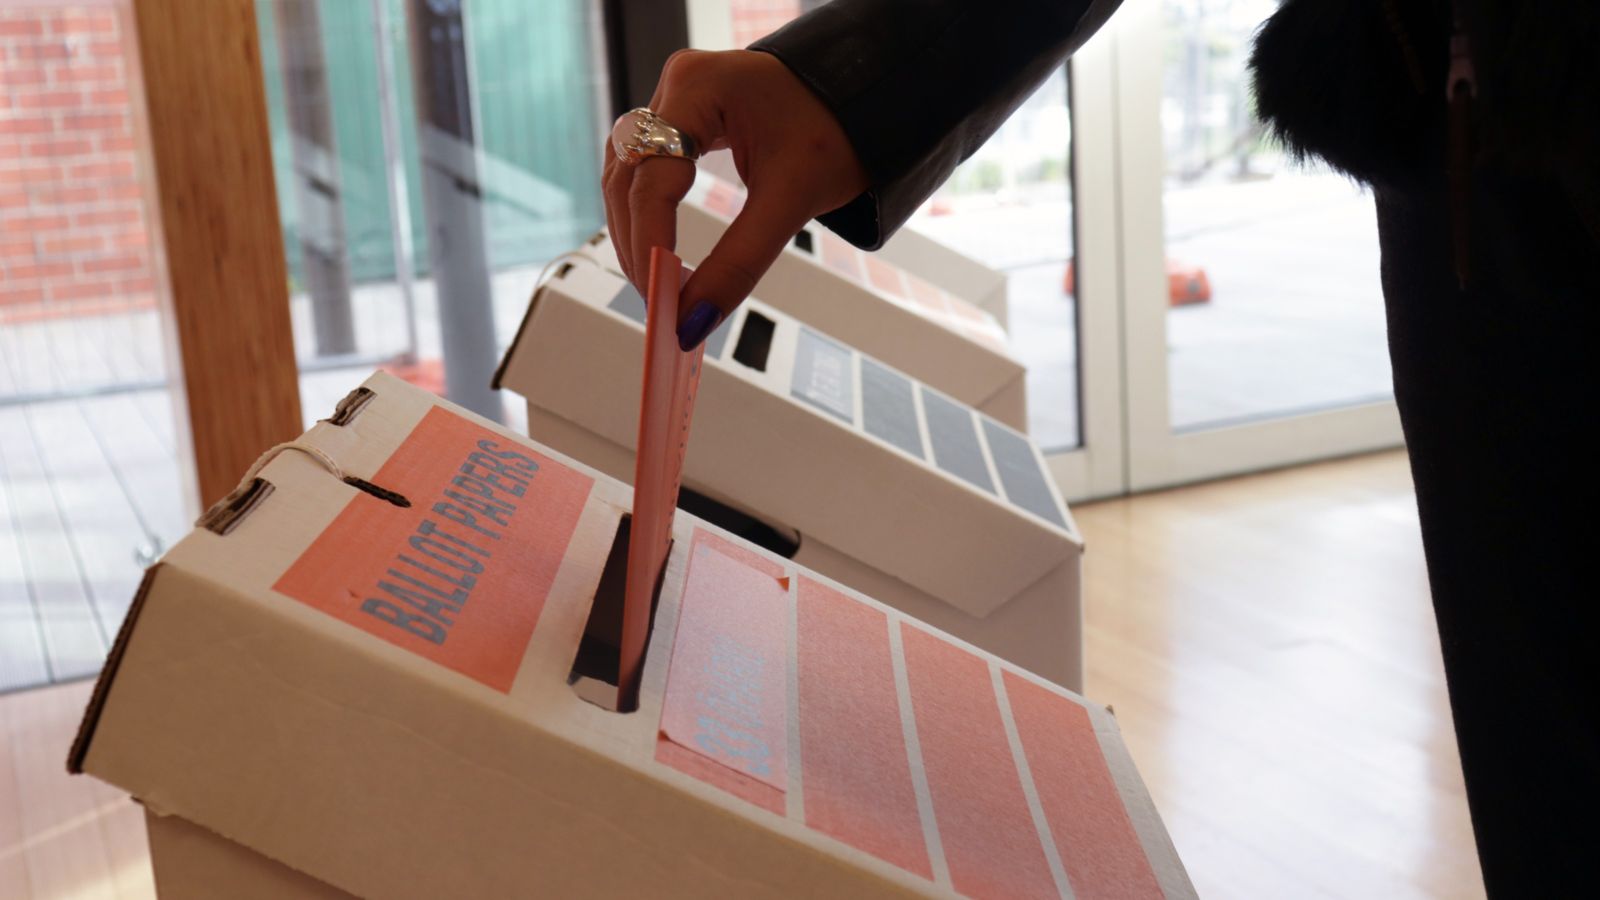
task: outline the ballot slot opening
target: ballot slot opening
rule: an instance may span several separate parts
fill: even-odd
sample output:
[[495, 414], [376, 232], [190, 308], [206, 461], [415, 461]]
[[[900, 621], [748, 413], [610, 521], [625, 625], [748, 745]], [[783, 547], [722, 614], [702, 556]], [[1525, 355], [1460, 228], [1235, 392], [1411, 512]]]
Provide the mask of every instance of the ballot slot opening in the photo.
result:
[[[632, 515], [624, 513], [621, 517], [598, 582], [588, 618], [568, 678], [568, 684], [581, 699], [612, 712], [631, 713], [638, 709], [638, 684], [619, 686], [621, 659], [620, 650]], [[645, 660], [641, 660], [640, 671], [644, 668], [655, 623], [664, 572], [653, 587], [645, 651]]]
[[681, 510], [718, 527], [767, 551], [787, 559], [793, 559], [798, 552], [801, 539], [799, 533], [775, 525], [686, 486], [681, 486], [677, 506]]
[[766, 371], [766, 367], [776, 326], [774, 321], [758, 312], [752, 310], [747, 313], [733, 352], [733, 359], [745, 366], [762, 372]]
[[803, 229], [796, 233], [793, 240], [794, 244], [798, 249], [807, 253], [814, 253], [814, 240], [810, 231]]

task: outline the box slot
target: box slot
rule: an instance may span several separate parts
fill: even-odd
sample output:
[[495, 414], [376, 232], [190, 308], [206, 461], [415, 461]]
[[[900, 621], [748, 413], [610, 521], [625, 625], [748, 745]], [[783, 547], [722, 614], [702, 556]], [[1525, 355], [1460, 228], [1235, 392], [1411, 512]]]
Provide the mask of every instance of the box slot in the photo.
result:
[[343, 398], [337, 403], [333, 414], [323, 421], [335, 426], [343, 426], [348, 424], [376, 397], [375, 392], [365, 387], [358, 387]]
[[799, 550], [801, 538], [798, 532], [775, 525], [683, 485], [679, 490], [678, 508], [783, 558], [793, 559]]
[[198, 523], [202, 527], [216, 534], [224, 536], [230, 533], [240, 521], [264, 501], [275, 489], [271, 483], [259, 477], [255, 477], [247, 484], [236, 489], [205, 512]]
[[775, 330], [775, 321], [751, 309], [747, 314], [733, 353], [733, 359], [749, 368], [759, 371], [765, 372]]
[[[620, 652], [631, 518], [631, 514], [622, 514], [601, 574], [568, 680], [575, 693], [584, 700], [612, 712], [631, 713], [638, 709], [638, 684], [631, 685], [627, 691], [619, 690]], [[661, 578], [652, 590], [648, 631], [645, 645], [647, 658], [661, 591]]]
[[793, 241], [796, 248], [804, 252], [814, 254], [814, 243], [812, 234], [807, 230], [803, 229], [795, 234]]

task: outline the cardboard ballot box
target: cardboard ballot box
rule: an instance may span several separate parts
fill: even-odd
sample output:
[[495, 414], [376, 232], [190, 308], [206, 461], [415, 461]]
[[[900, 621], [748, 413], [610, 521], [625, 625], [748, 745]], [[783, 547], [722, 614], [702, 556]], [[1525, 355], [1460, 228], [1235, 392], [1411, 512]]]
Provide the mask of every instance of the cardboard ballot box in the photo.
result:
[[[1003, 330], [1010, 333], [1007, 275], [972, 258], [907, 224], [872, 255], [899, 268], [910, 276], [915, 275], [945, 290], [950, 296], [968, 302], [992, 316]], [[821, 230], [813, 224], [811, 230]]]
[[[967, 299], [876, 254], [863, 252], [819, 226], [811, 225], [778, 257], [752, 293], [762, 301], [1019, 430], [1026, 430], [1025, 367], [1009, 351], [1003, 326], [995, 316]], [[677, 252], [690, 266], [699, 264], [720, 238], [742, 201], [742, 194], [727, 183], [702, 172], [678, 210]], [[982, 266], [948, 259], [939, 270], [958, 273], [962, 284], [988, 284]], [[603, 265], [619, 272], [609, 241], [602, 236], [585, 251]], [[938, 258], [937, 243], [911, 238], [901, 255]], [[1003, 295], [1005, 276], [992, 272]]]
[[[750, 300], [709, 339], [683, 479], [692, 496], [686, 508], [713, 518], [808, 566], [1071, 689], [1081, 689], [1080, 538], [1037, 450], [1026, 437], [758, 301]], [[496, 381], [527, 398], [530, 435], [617, 478], [631, 479], [642, 373], [643, 303], [623, 277], [577, 260], [558, 267], [536, 296]]]
[[298, 896], [313, 880], [329, 887], [311, 895], [414, 898], [536, 896], [760, 897], [897, 895], [1190, 897], [1193, 891], [1106, 710], [937, 630], [683, 514], [661, 580], [636, 708], [622, 713], [591, 701], [603, 679], [630, 493], [626, 486], [385, 375], [375, 375], [294, 445], [273, 456], [147, 573], [96, 687], [68, 764], [127, 790], [150, 810], [157, 884], [172, 897], [209, 882], [211, 896]]

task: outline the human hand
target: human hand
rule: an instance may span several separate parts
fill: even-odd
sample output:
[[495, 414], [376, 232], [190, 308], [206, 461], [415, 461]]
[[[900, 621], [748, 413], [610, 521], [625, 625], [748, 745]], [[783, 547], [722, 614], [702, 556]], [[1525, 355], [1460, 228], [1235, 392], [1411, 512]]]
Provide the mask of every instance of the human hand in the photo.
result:
[[[728, 230], [683, 287], [677, 330], [680, 348], [693, 349], [744, 300], [789, 241], [810, 219], [848, 203], [868, 188], [868, 177], [834, 114], [781, 61], [766, 53], [739, 50], [722, 52], [684, 51], [673, 54], [665, 66], [649, 106], [663, 120], [695, 140], [702, 152], [729, 148], [749, 196]], [[608, 227], [622, 267], [641, 294], [646, 294], [651, 247], [675, 249], [676, 207], [694, 183], [694, 163], [680, 158], [650, 157], [634, 166], [619, 162], [607, 146], [602, 180]]]

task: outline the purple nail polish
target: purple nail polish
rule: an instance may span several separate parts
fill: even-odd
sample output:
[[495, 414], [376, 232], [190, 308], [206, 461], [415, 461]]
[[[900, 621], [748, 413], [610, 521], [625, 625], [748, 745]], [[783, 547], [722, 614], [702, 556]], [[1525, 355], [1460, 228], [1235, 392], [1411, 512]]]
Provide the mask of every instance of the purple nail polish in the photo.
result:
[[677, 328], [677, 335], [680, 349], [687, 353], [700, 345], [719, 323], [721, 316], [720, 310], [709, 301], [700, 301]]

